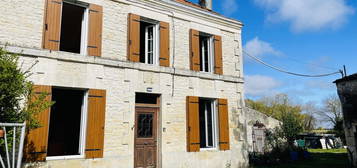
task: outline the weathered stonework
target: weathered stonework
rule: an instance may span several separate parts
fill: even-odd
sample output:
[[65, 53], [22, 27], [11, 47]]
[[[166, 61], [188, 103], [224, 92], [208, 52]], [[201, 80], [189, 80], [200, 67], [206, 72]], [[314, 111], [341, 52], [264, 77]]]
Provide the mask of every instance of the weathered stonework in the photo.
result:
[[356, 145], [357, 139], [357, 74], [353, 74], [355, 75], [348, 76], [343, 78], [336, 81], [335, 82], [337, 86], [338, 95], [339, 95], [341, 101], [343, 113], [344, 121], [344, 127], [346, 139], [346, 141], [348, 148], [348, 152], [350, 161], [354, 167], [357, 167], [357, 143]]
[[[7, 45], [6, 49], [10, 51], [21, 55], [20, 63], [23, 69], [28, 69], [31, 65], [36, 64], [31, 70], [33, 74], [30, 78], [35, 84], [77, 88], [88, 88], [105, 89], [107, 94], [106, 103], [104, 158], [100, 159], [80, 159], [47, 161], [34, 167], [53, 168], [127, 168], [134, 167], [134, 132], [135, 92], [147, 92], [147, 88], [152, 88], [152, 93], [161, 94], [162, 99], [160, 112], [159, 131], [159, 167], [168, 168], [197, 168], [201, 167], [214, 168], [235, 168], [248, 166], [248, 146], [246, 134], [247, 117], [243, 108], [243, 69], [242, 62], [241, 23], [227, 18], [198, 9], [192, 9], [173, 2], [154, 0], [82, 0], [89, 3], [93, 3], [103, 6], [103, 30], [102, 57], [95, 57], [58, 51], [42, 50], [43, 24], [45, 0], [0, 0], [0, 6], [7, 7], [0, 11], [0, 44]], [[230, 145], [231, 149], [227, 151], [216, 151], [186, 152], [186, 96], [195, 96], [228, 99], [229, 115]], [[128, 62], [127, 57], [127, 23], [128, 13], [134, 13], [154, 19], [170, 23], [170, 54], [171, 60], [170, 67], [164, 67]], [[189, 32], [191, 28], [205, 32], [222, 36], [223, 48], [223, 75], [189, 71]]]

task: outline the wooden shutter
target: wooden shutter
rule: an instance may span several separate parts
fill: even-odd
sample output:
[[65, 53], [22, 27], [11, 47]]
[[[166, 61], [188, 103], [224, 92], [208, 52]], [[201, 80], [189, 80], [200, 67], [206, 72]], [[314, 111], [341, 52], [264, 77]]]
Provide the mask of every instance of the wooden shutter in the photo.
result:
[[170, 50], [169, 45], [170, 47], [169, 32], [169, 23], [164, 22], [160, 22], [160, 56], [159, 60], [160, 62], [160, 66], [170, 67], [170, 56], [169, 52]]
[[198, 97], [188, 96], [187, 99], [187, 148], [188, 152], [198, 152], [200, 149], [200, 143], [199, 116], [199, 99]]
[[230, 149], [229, 134], [229, 128], [228, 109], [228, 103], [227, 99], [218, 99], [218, 103], [219, 119], [219, 144], [220, 150], [228, 150]]
[[[41, 127], [36, 129], [33, 129], [29, 131], [26, 137], [26, 142], [24, 152], [24, 156], [27, 161], [45, 161], [47, 154], [48, 138], [49, 120], [50, 112], [50, 108], [36, 114], [35, 118], [38, 120]], [[35, 85], [33, 88], [33, 90], [31, 98], [32, 101], [36, 100], [40, 96], [44, 94], [46, 94], [46, 96], [45, 100], [47, 101], [51, 101], [51, 86], [47, 86]]]
[[190, 32], [190, 69], [196, 71], [200, 71], [200, 57], [199, 40], [199, 32], [196, 30], [191, 29]]
[[102, 26], [103, 14], [103, 10], [102, 6], [96, 5], [94, 4], [90, 4], [89, 9], [89, 23], [88, 42], [88, 55], [95, 56], [101, 56], [102, 44]]
[[89, 89], [88, 104], [87, 126], [86, 145], [85, 154], [86, 158], [103, 158], [104, 136], [105, 117], [106, 95], [106, 91], [104, 90], [99, 90]]
[[128, 59], [129, 61], [138, 62], [140, 61], [140, 16], [133, 14], [129, 14], [128, 23]]
[[222, 75], [223, 73], [223, 68], [222, 51], [222, 40], [221, 36], [214, 36], [214, 51], [215, 59], [214, 57], [215, 62], [214, 69], [214, 73]]
[[44, 28], [43, 43], [43, 47], [44, 49], [55, 50], [59, 50], [60, 42], [61, 17], [62, 3], [63, 0], [46, 0], [45, 15]]

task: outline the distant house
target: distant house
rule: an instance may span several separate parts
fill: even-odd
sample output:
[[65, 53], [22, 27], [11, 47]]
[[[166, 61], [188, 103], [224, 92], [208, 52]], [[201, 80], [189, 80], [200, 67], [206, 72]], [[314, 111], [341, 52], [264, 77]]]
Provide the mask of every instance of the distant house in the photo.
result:
[[343, 114], [344, 120], [344, 125], [347, 147], [348, 145], [348, 150], [350, 159], [354, 166], [357, 167], [357, 74], [354, 74], [337, 80], [335, 82], [337, 86], [338, 92], [342, 105]]
[[246, 116], [243, 111], [244, 87], [242, 49], [242, 22], [229, 18], [213, 11], [208, 0], [205, 7], [185, 0], [0, 0], [0, 44], [7, 47], [8, 51], [20, 54], [20, 61], [25, 70], [37, 62], [30, 72], [36, 94], [46, 93], [48, 99], [56, 102], [52, 107], [40, 113], [38, 117], [42, 127], [29, 132], [26, 139], [25, 160], [42, 162], [39, 167], [64, 168], [196, 168], [205, 168], [248, 167], [248, 155], [245, 124]]

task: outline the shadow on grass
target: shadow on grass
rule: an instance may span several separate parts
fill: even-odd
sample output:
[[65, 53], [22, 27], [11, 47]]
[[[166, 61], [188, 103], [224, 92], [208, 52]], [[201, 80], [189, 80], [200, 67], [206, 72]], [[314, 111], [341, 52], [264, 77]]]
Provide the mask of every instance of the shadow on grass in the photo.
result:
[[311, 158], [309, 159], [292, 162], [279, 165], [280, 166], [255, 166], [251, 168], [348, 168], [348, 158], [347, 153], [335, 153], [328, 150], [326, 150], [324, 151], [315, 152], [311, 153]]

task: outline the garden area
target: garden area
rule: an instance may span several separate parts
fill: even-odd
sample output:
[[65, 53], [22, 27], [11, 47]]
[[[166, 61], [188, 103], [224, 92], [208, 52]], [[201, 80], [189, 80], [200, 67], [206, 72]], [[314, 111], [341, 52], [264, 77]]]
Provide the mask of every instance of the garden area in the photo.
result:
[[253, 166], [250, 168], [327, 168], [325, 167], [334, 168], [346, 168], [348, 167], [348, 163], [347, 150], [345, 149], [307, 149], [310, 154], [310, 158], [309, 158], [302, 160], [297, 161], [293, 161], [278, 165], [264, 166]]

